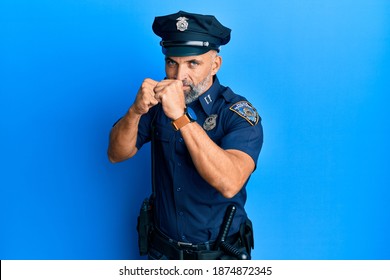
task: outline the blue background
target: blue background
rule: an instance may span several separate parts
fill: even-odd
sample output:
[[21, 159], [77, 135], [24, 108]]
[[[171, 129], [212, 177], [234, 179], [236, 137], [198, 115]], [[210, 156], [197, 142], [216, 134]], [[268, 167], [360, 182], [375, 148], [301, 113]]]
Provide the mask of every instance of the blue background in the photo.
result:
[[263, 117], [265, 140], [258, 167], [248, 186], [249, 196], [247, 210], [255, 225], [256, 240], [254, 259], [390, 259], [389, 121], [390, 55], [390, 2], [386, 0], [359, 1], [355, 0], [196, 1], [62, 0], [2, 0], [0, 4], [0, 93], [1, 172], [0, 181], [0, 259], [137, 259], [136, 219], [141, 201], [150, 193], [149, 148], [142, 149], [135, 159], [112, 166], [105, 157], [111, 125], [129, 108], [144, 77], [164, 78], [163, 58], [159, 45], [159, 38], [152, 33], [151, 26], [154, 17], [182, 10], [215, 15], [223, 23], [232, 29], [232, 41], [220, 51], [225, 61], [219, 75], [221, 83], [249, 98]]

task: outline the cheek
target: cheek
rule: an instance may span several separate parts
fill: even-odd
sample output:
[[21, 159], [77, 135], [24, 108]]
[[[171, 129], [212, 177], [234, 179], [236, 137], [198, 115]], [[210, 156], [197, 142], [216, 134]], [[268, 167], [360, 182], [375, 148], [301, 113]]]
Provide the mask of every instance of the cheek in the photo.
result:
[[177, 68], [173, 66], [169, 66], [165, 65], [165, 73], [168, 79], [175, 79], [175, 78], [177, 74]]
[[166, 67], [165, 68], [166, 77], [169, 79], [174, 79], [175, 75], [175, 72], [172, 68]]
[[210, 73], [210, 69], [201, 69], [203, 70], [196, 73], [195, 72], [193, 76], [192, 76], [194, 83], [197, 84], [203, 81]]

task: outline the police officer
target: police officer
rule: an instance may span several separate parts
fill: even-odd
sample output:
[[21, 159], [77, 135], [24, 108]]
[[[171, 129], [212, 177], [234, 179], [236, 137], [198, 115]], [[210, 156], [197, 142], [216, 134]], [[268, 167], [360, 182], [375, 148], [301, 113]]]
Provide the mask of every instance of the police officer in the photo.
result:
[[230, 88], [221, 85], [216, 75], [222, 64], [222, 59], [219, 54], [220, 46], [229, 43], [231, 30], [223, 25], [213, 16], [190, 13], [180, 11], [174, 14], [156, 17], [152, 26], [154, 33], [162, 39], [160, 43], [165, 59], [166, 79], [158, 81], [146, 77], [140, 87], [135, 100], [127, 112], [112, 128], [108, 152], [109, 160], [114, 163], [133, 157], [144, 144], [154, 140], [153, 153], [155, 164], [154, 228], [150, 238], [149, 255], [150, 259], [228, 259], [237, 257], [221, 249], [215, 244], [221, 230], [221, 226], [227, 207], [234, 204], [236, 211], [227, 235], [226, 241], [236, 249], [249, 255], [253, 244], [251, 225], [244, 208], [247, 196], [246, 185], [251, 174], [255, 170], [263, 139], [261, 120], [255, 108], [243, 97], [234, 93]]

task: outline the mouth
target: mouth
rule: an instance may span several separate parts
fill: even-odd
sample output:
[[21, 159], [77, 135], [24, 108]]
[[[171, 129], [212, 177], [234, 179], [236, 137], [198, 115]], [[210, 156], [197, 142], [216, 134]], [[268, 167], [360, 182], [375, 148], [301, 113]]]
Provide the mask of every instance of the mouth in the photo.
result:
[[192, 88], [192, 86], [187, 84], [183, 84], [183, 90], [186, 94], [187, 93], [191, 92]]

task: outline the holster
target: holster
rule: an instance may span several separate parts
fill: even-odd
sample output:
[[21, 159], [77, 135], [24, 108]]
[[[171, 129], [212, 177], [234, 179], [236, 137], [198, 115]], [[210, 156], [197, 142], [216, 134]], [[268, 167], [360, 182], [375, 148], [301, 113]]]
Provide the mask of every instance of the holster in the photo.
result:
[[141, 206], [140, 213], [138, 217], [137, 223], [138, 241], [139, 252], [141, 256], [147, 254], [149, 249], [150, 237], [150, 233], [152, 232], [154, 225], [153, 217], [152, 200], [147, 198], [145, 198]]
[[240, 237], [246, 249], [248, 254], [251, 255], [251, 250], [254, 249], [254, 239], [253, 228], [251, 220], [248, 217], [245, 222], [241, 224], [240, 229]]

